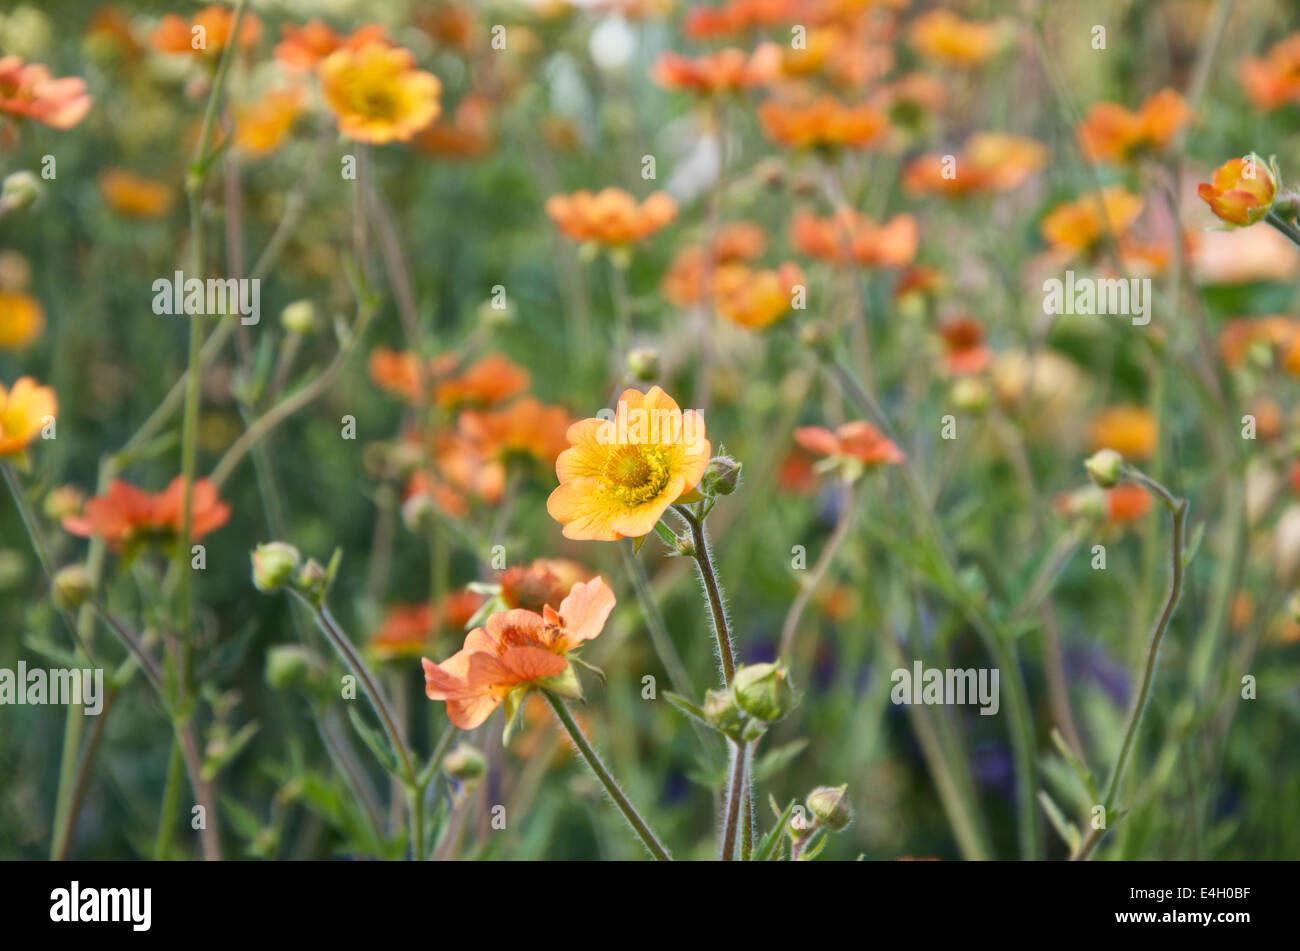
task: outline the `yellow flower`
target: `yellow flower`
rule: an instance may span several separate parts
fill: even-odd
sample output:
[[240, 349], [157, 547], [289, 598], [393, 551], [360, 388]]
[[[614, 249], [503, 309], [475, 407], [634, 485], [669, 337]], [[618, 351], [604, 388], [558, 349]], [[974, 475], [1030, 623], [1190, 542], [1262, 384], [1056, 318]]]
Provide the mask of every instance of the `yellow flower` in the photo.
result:
[[98, 182], [101, 193], [107, 205], [114, 211], [129, 217], [154, 218], [165, 216], [173, 205], [174, 193], [170, 186], [137, 175], [124, 169], [110, 168], [99, 176]]
[[1074, 201], [1057, 206], [1044, 217], [1040, 225], [1040, 230], [1054, 251], [1074, 254], [1092, 251], [1103, 238], [1112, 235], [1117, 240], [1122, 239], [1143, 209], [1144, 201], [1140, 196], [1131, 193], [1121, 185], [1115, 184], [1083, 195]]
[[0, 349], [20, 350], [34, 341], [39, 337], [44, 325], [43, 313], [39, 303], [33, 298], [24, 294], [0, 292]]
[[703, 418], [693, 410], [681, 411], [675, 401], [657, 386], [644, 394], [629, 388], [620, 397], [614, 420], [588, 418], [572, 424], [565, 435], [571, 446], [558, 456], [556, 470], [560, 483], [547, 500], [548, 513], [562, 524], [565, 537], [584, 540], [611, 540], [648, 534], [668, 507], [695, 488], [708, 464], [711, 452]]
[[256, 101], [235, 108], [235, 142], [243, 151], [255, 156], [264, 155], [275, 150], [288, 135], [299, 113], [302, 94], [297, 87], [270, 91]]
[[1107, 408], [1093, 420], [1090, 429], [1090, 441], [1094, 449], [1111, 449], [1130, 459], [1148, 459], [1154, 454], [1158, 436], [1157, 419], [1151, 411], [1139, 406], [1124, 405]]
[[407, 141], [435, 120], [440, 113], [441, 82], [433, 74], [415, 69], [410, 51], [374, 41], [358, 49], [341, 48], [324, 59], [318, 68], [326, 103], [337, 116], [340, 132], [353, 140], [378, 144], [394, 141]]
[[51, 388], [40, 385], [31, 377], [20, 377], [9, 390], [0, 382], [0, 458], [12, 456], [22, 452], [39, 434], [47, 419], [57, 415], [57, 402], [54, 392]]

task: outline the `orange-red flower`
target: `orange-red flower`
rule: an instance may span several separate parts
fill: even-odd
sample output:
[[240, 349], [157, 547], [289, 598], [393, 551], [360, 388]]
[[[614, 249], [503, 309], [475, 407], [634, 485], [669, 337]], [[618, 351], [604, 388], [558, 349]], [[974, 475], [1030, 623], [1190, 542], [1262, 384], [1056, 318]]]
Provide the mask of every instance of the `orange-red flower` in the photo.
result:
[[416, 69], [411, 52], [374, 39], [357, 48], [344, 45], [327, 56], [317, 67], [326, 103], [337, 119], [340, 132], [353, 140], [376, 144], [398, 141], [406, 142], [436, 119], [440, 112], [441, 83], [434, 74]]
[[498, 352], [490, 352], [457, 374], [439, 381], [434, 387], [434, 399], [438, 405], [450, 408], [465, 406], [491, 406], [501, 403], [528, 388], [531, 380], [530, 373]]
[[416, 136], [412, 144], [418, 151], [459, 159], [473, 159], [488, 153], [493, 144], [490, 100], [480, 95], [466, 95], [460, 102], [450, 118], [444, 116]]
[[281, 27], [281, 40], [274, 49], [274, 57], [286, 68], [302, 71], [314, 69], [325, 57], [341, 48], [346, 47], [354, 50], [373, 42], [388, 43], [383, 25], [373, 24], [360, 27], [344, 38], [319, 19], [312, 19], [302, 26], [286, 24]]
[[1112, 449], [1129, 459], [1149, 459], [1155, 452], [1158, 435], [1158, 427], [1155, 415], [1149, 410], [1139, 406], [1123, 405], [1106, 408], [1092, 422], [1090, 428], [1090, 441], [1094, 450]]
[[[138, 542], [171, 540], [181, 532], [184, 501], [184, 479], [178, 475], [162, 493], [150, 493], [119, 479], [113, 479], [105, 494], [87, 500], [81, 516], [66, 516], [61, 523], [67, 531], [81, 537], [101, 537], [114, 552]], [[219, 499], [216, 487], [208, 478], [194, 480], [192, 491], [191, 539], [196, 541], [224, 525], [230, 516], [230, 506]]]
[[483, 723], [498, 706], [510, 699], [508, 710], [512, 715], [531, 688], [556, 684], [553, 680], [570, 669], [567, 654], [599, 635], [615, 603], [614, 594], [600, 577], [575, 584], [557, 611], [546, 605], [541, 615], [521, 608], [495, 613], [488, 620], [485, 628], [475, 628], [466, 636], [463, 648], [439, 665], [423, 658], [427, 696], [432, 700], [446, 702], [449, 720], [460, 729], [473, 729]]
[[466, 589], [458, 589], [447, 594], [438, 605], [436, 613], [428, 601], [412, 604], [399, 604], [388, 607], [381, 625], [372, 635], [369, 643], [370, 649], [383, 659], [391, 659], [417, 656], [424, 652], [435, 633], [435, 616], [448, 631], [463, 631], [469, 621], [487, 599], [487, 595]]
[[804, 275], [798, 265], [792, 262], [785, 262], [776, 269], [753, 269], [741, 264], [731, 264], [718, 269], [715, 276], [715, 295], [718, 312], [728, 320], [744, 328], [757, 330], [769, 327], [793, 308], [797, 289], [805, 287]]
[[[213, 4], [199, 11], [191, 21], [178, 14], [166, 14], [150, 35], [150, 44], [159, 52], [171, 54], [190, 54], [213, 57], [218, 57], [228, 41], [235, 13], [223, 4]], [[244, 48], [252, 47], [260, 38], [262, 29], [261, 20], [254, 14], [246, 10], [241, 20], [238, 44]]]
[[598, 193], [583, 189], [568, 195], [558, 194], [546, 199], [545, 210], [563, 233], [572, 240], [584, 242], [589, 241], [607, 245], [620, 245], [642, 240], [659, 231], [675, 218], [677, 211], [676, 202], [665, 192], [655, 192], [640, 203], [629, 193], [616, 187], [607, 187]]
[[901, 463], [906, 459], [900, 448], [867, 421], [853, 421], [840, 426], [834, 431], [818, 426], [799, 427], [794, 433], [795, 442], [813, 455], [840, 460], [854, 460], [864, 466]]
[[486, 411], [467, 410], [461, 413], [458, 422], [460, 432], [478, 445], [486, 456], [508, 461], [512, 457], [532, 458], [547, 465], [553, 465], [557, 457], [567, 446], [565, 435], [572, 420], [567, 410], [560, 406], [546, 406], [532, 396], [512, 402], [504, 407]]
[[1174, 89], [1165, 88], [1149, 97], [1136, 113], [1116, 103], [1104, 102], [1093, 105], [1079, 125], [1077, 131], [1083, 151], [1092, 160], [1124, 162], [1144, 151], [1157, 151], [1166, 147], [1178, 130], [1190, 120], [1193, 112]]
[[957, 376], [981, 373], [991, 365], [995, 354], [984, 344], [984, 329], [980, 323], [967, 315], [945, 321], [938, 329], [945, 348], [944, 365], [949, 374]]
[[45, 323], [42, 308], [36, 299], [26, 294], [0, 291], [0, 349], [21, 350], [39, 338]]
[[1288, 102], [1300, 104], [1300, 33], [1292, 33], [1272, 46], [1263, 59], [1249, 58], [1240, 63], [1238, 75], [1248, 97], [1258, 108], [1269, 112]]
[[662, 290], [666, 299], [681, 308], [702, 302], [710, 292], [710, 284], [717, 284], [713, 273], [722, 266], [755, 259], [763, 255], [767, 242], [766, 232], [761, 226], [750, 222], [733, 222], [719, 227], [709, 248], [699, 247], [686, 248], [676, 255], [662, 282]]
[[0, 59], [0, 113], [20, 119], [29, 119], [57, 129], [68, 129], [80, 122], [92, 106], [92, 98], [87, 94], [85, 81], [78, 77], [53, 78], [45, 65], [36, 63], [26, 64], [18, 56], [5, 56]]
[[1122, 240], [1132, 224], [1142, 212], [1144, 202], [1142, 198], [1129, 192], [1122, 185], [1114, 184], [1097, 191], [1086, 193], [1075, 200], [1057, 206], [1045, 216], [1040, 224], [1040, 231], [1054, 251], [1065, 254], [1089, 253], [1095, 250], [1103, 238], [1112, 237], [1117, 241]]
[[970, 67], [983, 63], [997, 52], [1000, 44], [997, 28], [994, 24], [963, 20], [949, 10], [935, 9], [913, 20], [909, 32], [910, 43], [915, 50], [925, 57], [953, 66]]
[[662, 53], [652, 69], [651, 76], [658, 84], [668, 89], [707, 95], [735, 92], [767, 84], [777, 76], [781, 62], [780, 48], [775, 43], [761, 43], [751, 54], [737, 48], [727, 48], [692, 59], [670, 51]]
[[99, 190], [106, 204], [115, 212], [132, 218], [155, 218], [165, 216], [174, 204], [175, 190], [169, 185], [146, 178], [121, 168], [110, 168], [101, 173], [98, 180]]
[[491, 506], [500, 500], [506, 482], [506, 469], [500, 459], [487, 455], [479, 445], [458, 432], [443, 431], [436, 437], [433, 454], [433, 475], [424, 469], [417, 470], [410, 476], [404, 496], [404, 506], [426, 498], [448, 515], [461, 518], [468, 513], [471, 499], [477, 499]]
[[578, 563], [567, 559], [542, 558], [525, 565], [512, 566], [500, 573], [501, 599], [509, 608], [520, 608], [541, 613], [546, 605], [558, 610], [564, 597], [576, 583], [592, 580], [596, 575]]
[[301, 111], [302, 91], [297, 86], [270, 91], [255, 101], [234, 107], [235, 129], [234, 136], [235, 144], [248, 155], [261, 156], [275, 151], [288, 135]]
[[1142, 486], [1130, 483], [1124, 483], [1106, 491], [1106, 500], [1107, 522], [1112, 525], [1123, 525], [1140, 519], [1150, 510], [1152, 502], [1150, 494]]
[[560, 484], [549, 496], [547, 506], [549, 514], [563, 525], [563, 535], [571, 539], [606, 540], [641, 536], [650, 532], [668, 507], [695, 488], [707, 467], [711, 451], [702, 416], [693, 410], [681, 411], [676, 402], [657, 386], [645, 394], [630, 388], [621, 395], [614, 419], [589, 418], [574, 423], [565, 435], [572, 447], [559, 454], [555, 467]]
[[806, 210], [797, 213], [791, 225], [791, 242], [803, 254], [843, 264], [855, 263], [867, 267], [897, 268], [906, 266], [914, 260], [919, 238], [916, 219], [908, 214], [898, 214], [885, 223], [878, 224], [845, 206], [823, 220]]
[[21, 377], [8, 389], [0, 382], [0, 459], [22, 453], [29, 444], [35, 440], [49, 420], [57, 415], [57, 400], [53, 390], [49, 387], [39, 385], [32, 377]]
[[1214, 171], [1211, 183], [1198, 184], [1198, 194], [1209, 206], [1212, 212], [1220, 219], [1236, 226], [1246, 226], [1262, 220], [1270, 211], [1276, 194], [1276, 184], [1268, 168], [1253, 155], [1229, 160]]
[[787, 102], [776, 99], [765, 101], [758, 109], [759, 120], [765, 134], [776, 144], [788, 147], [863, 147], [876, 142], [887, 128], [887, 122], [883, 114], [870, 104], [849, 106], [828, 95], [809, 102]]
[[1267, 317], [1241, 318], [1229, 321], [1220, 332], [1219, 339], [1220, 352], [1226, 366], [1235, 369], [1241, 367], [1245, 362], [1249, 353], [1256, 347], [1266, 347], [1271, 351], [1278, 348], [1290, 354], [1296, 345], [1300, 345], [1300, 320], [1276, 315]]
[[911, 194], [937, 193], [955, 197], [986, 191], [1002, 192], [1017, 188], [1045, 164], [1046, 150], [1041, 144], [1025, 137], [992, 132], [979, 132], [969, 136], [961, 153], [953, 155], [929, 153], [918, 157], [908, 164], [903, 173], [904, 188]]

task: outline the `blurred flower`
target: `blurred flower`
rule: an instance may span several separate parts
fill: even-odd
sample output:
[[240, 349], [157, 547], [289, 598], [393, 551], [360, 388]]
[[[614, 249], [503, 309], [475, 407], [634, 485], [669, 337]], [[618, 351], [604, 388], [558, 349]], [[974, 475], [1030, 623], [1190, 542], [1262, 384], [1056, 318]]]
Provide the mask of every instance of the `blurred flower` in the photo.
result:
[[[166, 54], [192, 54], [217, 58], [227, 43], [235, 13], [229, 8], [220, 4], [212, 4], [199, 11], [191, 21], [178, 14], [166, 14], [148, 38], [154, 49]], [[258, 16], [246, 10], [241, 20], [238, 45], [246, 49], [254, 45], [261, 38], [262, 26]]]
[[1150, 510], [1152, 503], [1151, 497], [1147, 490], [1140, 485], [1125, 483], [1105, 491], [1107, 524], [1122, 525], [1139, 520]]
[[0, 291], [0, 349], [21, 350], [39, 338], [45, 324], [43, 311], [37, 299], [25, 294]]
[[1253, 157], [1230, 159], [1214, 171], [1211, 183], [1200, 183], [1197, 194], [1208, 204], [1215, 216], [1233, 225], [1244, 226], [1256, 223], [1265, 217], [1271, 209], [1276, 195], [1276, 185], [1272, 176], [1262, 162]]
[[234, 141], [236, 145], [246, 153], [255, 156], [262, 156], [275, 150], [288, 135], [301, 110], [302, 91], [297, 86], [269, 91], [256, 101], [235, 106], [233, 110], [235, 123]]
[[1046, 163], [1046, 150], [1040, 143], [1024, 137], [993, 132], [978, 132], [969, 136], [961, 153], [952, 156], [933, 153], [921, 155], [908, 164], [903, 172], [903, 189], [912, 194], [936, 193], [956, 197], [986, 191], [1003, 192], [1017, 188]]
[[[116, 478], [112, 481], [104, 495], [88, 499], [80, 516], [69, 515], [61, 523], [69, 533], [82, 537], [101, 537], [114, 552], [137, 542], [170, 540], [181, 532], [184, 501], [184, 478], [178, 475], [163, 492], [153, 494]], [[191, 540], [197, 541], [227, 523], [231, 507], [219, 499], [215, 485], [208, 479], [201, 478], [194, 481], [192, 491]]]
[[372, 43], [388, 43], [384, 27], [377, 24], [365, 25], [355, 30], [345, 39], [319, 19], [313, 19], [300, 27], [290, 24], [281, 25], [281, 40], [274, 49], [274, 58], [288, 69], [302, 71], [314, 69], [325, 57], [341, 48], [356, 50]]
[[165, 183], [150, 180], [122, 168], [110, 168], [101, 173], [98, 180], [99, 190], [106, 204], [114, 211], [125, 216], [137, 218], [155, 218], [165, 216], [171, 209], [174, 199], [174, 189]]
[[606, 245], [619, 245], [642, 240], [659, 231], [675, 218], [677, 211], [676, 202], [664, 191], [655, 192], [640, 203], [630, 193], [618, 188], [608, 187], [596, 194], [584, 189], [568, 195], [559, 194], [549, 197], [545, 204], [546, 212], [566, 236], [575, 241], [591, 241]]
[[534, 397], [525, 397], [500, 408], [487, 411], [466, 410], [459, 415], [458, 424], [460, 432], [478, 445], [485, 456], [507, 461], [515, 457], [532, 458], [550, 467], [568, 444], [565, 435], [571, 422], [569, 412], [562, 406], [545, 406]]
[[1135, 113], [1118, 104], [1109, 102], [1095, 103], [1076, 129], [1085, 155], [1095, 161], [1127, 162], [1142, 151], [1157, 151], [1166, 147], [1177, 131], [1191, 119], [1192, 113], [1178, 92], [1167, 87], [1149, 97]]
[[697, 4], [689, 10], [683, 23], [683, 31], [686, 37], [693, 40], [705, 40], [781, 25], [790, 15], [790, 0], [726, 0], [719, 5]]
[[92, 98], [87, 94], [85, 80], [75, 77], [53, 79], [48, 68], [40, 63], [25, 64], [18, 56], [0, 56], [0, 113], [18, 119], [29, 119], [57, 129], [66, 130], [80, 122], [92, 106]]
[[1117, 241], [1121, 240], [1142, 211], [1144, 202], [1142, 198], [1129, 192], [1124, 186], [1116, 184], [1107, 186], [1099, 191], [1088, 192], [1073, 201], [1056, 206], [1040, 222], [1040, 231], [1054, 252], [1068, 255], [1094, 252], [1104, 238], [1112, 237]]
[[867, 421], [854, 421], [838, 426], [834, 432], [819, 426], [806, 426], [795, 429], [794, 440], [803, 448], [814, 455], [839, 460], [854, 460], [864, 466], [901, 464], [906, 459], [900, 448]]
[[372, 633], [368, 646], [373, 653], [381, 659], [388, 660], [418, 656], [426, 650], [434, 633], [432, 606], [426, 601], [415, 604], [393, 605], [387, 608], [381, 626]]
[[1156, 416], [1149, 410], [1141, 406], [1124, 405], [1106, 408], [1094, 418], [1090, 427], [1090, 442], [1094, 450], [1109, 449], [1114, 450], [1127, 459], [1148, 459], [1155, 453], [1158, 431]]
[[960, 316], [948, 320], [940, 325], [938, 331], [944, 345], [944, 367], [949, 375], [959, 376], [981, 373], [992, 364], [994, 353], [984, 344], [984, 330], [981, 324], [969, 316]]
[[39, 435], [47, 420], [58, 415], [57, 400], [52, 388], [38, 384], [32, 377], [21, 377], [8, 389], [0, 382], [0, 460], [20, 454]]
[[1236, 285], [1260, 281], [1291, 282], [1300, 270], [1300, 253], [1292, 242], [1273, 228], [1198, 231], [1192, 250], [1192, 260], [1199, 282], [1212, 285]]
[[485, 97], [477, 95], [465, 95], [450, 118], [444, 116], [416, 136], [412, 142], [413, 147], [422, 152], [460, 159], [470, 159], [479, 157], [489, 152], [493, 145], [490, 101]]
[[434, 399], [438, 405], [449, 408], [457, 408], [468, 405], [485, 407], [499, 404], [525, 390], [531, 382], [530, 373], [498, 352], [491, 352], [482, 357], [456, 375], [440, 380], [434, 388]]
[[1242, 61], [1238, 69], [1238, 75], [1247, 96], [1256, 107], [1265, 111], [1271, 111], [1288, 102], [1300, 104], [1300, 33], [1292, 33], [1272, 46], [1264, 58], [1248, 58]]
[[419, 395], [420, 383], [420, 357], [409, 351], [399, 352], [385, 346], [376, 346], [369, 355], [368, 368], [372, 380], [380, 387], [414, 402]]
[[769, 326], [783, 316], [791, 309], [796, 289], [804, 286], [804, 276], [798, 265], [787, 261], [777, 269], [753, 269], [741, 264], [726, 265], [716, 272], [715, 290], [717, 307], [720, 314], [730, 321], [744, 328], [758, 330]]
[[749, 222], [739, 221], [719, 226], [709, 248], [695, 247], [686, 248], [676, 255], [662, 282], [662, 291], [666, 299], [677, 306], [684, 307], [702, 302], [709, 293], [711, 286], [716, 290], [716, 270], [725, 265], [751, 260], [763, 255], [767, 242], [767, 235], [762, 226]]
[[485, 628], [476, 628], [467, 635], [462, 649], [440, 664], [423, 659], [427, 696], [432, 700], [446, 702], [449, 720], [457, 727], [468, 730], [478, 726], [513, 693], [519, 702], [523, 694], [570, 669], [566, 654], [599, 635], [615, 603], [615, 596], [600, 577], [590, 582], [575, 584], [557, 611], [546, 605], [543, 616], [521, 608], [492, 614]]
[[775, 78], [781, 62], [781, 48], [772, 42], [759, 43], [752, 54], [737, 48], [727, 48], [692, 59], [670, 51], [663, 52], [652, 68], [651, 77], [657, 83], [667, 89], [707, 95], [735, 92], [766, 84]]
[[774, 99], [765, 102], [757, 109], [760, 123], [766, 136], [777, 144], [788, 147], [863, 147], [877, 141], [888, 126], [885, 117], [870, 104], [848, 106], [827, 94], [811, 102], [785, 101]]
[[844, 207], [823, 219], [804, 209], [795, 215], [791, 228], [791, 243], [800, 253], [842, 264], [856, 264], [868, 267], [899, 268], [910, 264], [915, 256], [918, 243], [918, 229], [916, 219], [910, 214], [898, 214], [885, 223], [877, 224], [850, 208]]
[[693, 410], [681, 412], [676, 402], [657, 386], [645, 394], [633, 389], [625, 390], [619, 400], [615, 420], [588, 418], [572, 424], [566, 435], [571, 447], [560, 454], [555, 467], [560, 484], [549, 496], [546, 509], [562, 526], [566, 538], [585, 540], [613, 540], [644, 535], [651, 531], [669, 505], [694, 489], [707, 467], [712, 452], [702, 416]]
[[340, 132], [352, 140], [376, 144], [409, 140], [436, 119], [440, 112], [441, 83], [433, 74], [414, 68], [414, 59], [410, 51], [372, 40], [359, 48], [340, 47], [319, 63], [318, 70], [325, 101], [338, 120]]
[[1300, 320], [1281, 316], [1252, 317], [1229, 320], [1220, 332], [1218, 343], [1221, 355], [1227, 368], [1236, 369], [1244, 365], [1252, 352], [1262, 349], [1271, 361], [1275, 356], [1274, 350], [1281, 350], [1284, 356], [1289, 355], [1300, 341]]
[[477, 444], [457, 433], [443, 431], [436, 437], [433, 456], [433, 475], [423, 469], [413, 472], [409, 479], [404, 497], [404, 510], [418, 500], [428, 500], [448, 515], [461, 518], [468, 513], [470, 499], [477, 499], [489, 505], [499, 501], [504, 490], [506, 474], [504, 465], [497, 459], [486, 456]]
[[136, 60], [144, 49], [137, 39], [131, 20], [121, 7], [114, 5], [106, 5], [97, 9], [88, 22], [84, 35], [90, 48], [99, 54], [108, 53], [116, 54], [129, 61]]
[[501, 599], [508, 607], [525, 609], [541, 614], [546, 604], [558, 610], [562, 599], [576, 583], [593, 579], [597, 575], [576, 562], [565, 559], [542, 558], [525, 565], [512, 566], [501, 572], [498, 579], [501, 587]]
[[965, 67], [978, 66], [996, 53], [1000, 45], [997, 28], [994, 24], [963, 20], [949, 10], [935, 9], [913, 20], [909, 32], [909, 40], [912, 47], [923, 56], [952, 66]]

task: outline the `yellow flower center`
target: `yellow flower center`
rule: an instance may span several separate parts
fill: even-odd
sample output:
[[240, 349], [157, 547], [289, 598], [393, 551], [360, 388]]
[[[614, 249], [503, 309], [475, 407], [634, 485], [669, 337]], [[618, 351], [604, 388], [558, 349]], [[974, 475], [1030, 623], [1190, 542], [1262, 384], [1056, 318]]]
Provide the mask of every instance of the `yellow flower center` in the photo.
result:
[[604, 465], [601, 476], [602, 488], [624, 506], [635, 507], [644, 504], [661, 494], [667, 486], [671, 476], [669, 462], [666, 451], [659, 447], [643, 445], [618, 446], [608, 457]]
[[399, 100], [394, 87], [391, 81], [364, 82], [352, 93], [352, 105], [356, 112], [369, 118], [390, 121], [396, 118], [399, 111]]

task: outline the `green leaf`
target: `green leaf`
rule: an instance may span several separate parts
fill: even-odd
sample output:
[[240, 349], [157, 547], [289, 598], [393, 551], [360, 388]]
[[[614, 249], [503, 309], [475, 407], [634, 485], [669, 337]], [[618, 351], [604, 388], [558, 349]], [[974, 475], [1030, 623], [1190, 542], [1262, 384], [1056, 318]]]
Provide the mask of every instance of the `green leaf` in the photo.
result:
[[813, 861], [824, 849], [829, 840], [829, 835], [819, 831], [813, 834], [817, 837], [816, 842], [804, 851], [799, 858], [800, 861]]
[[347, 705], [349, 718], [354, 728], [382, 765], [388, 772], [400, 778], [405, 778], [400, 768], [396, 755], [392, 750], [386, 739], [375, 730], [365, 723], [357, 707], [353, 702]]
[[702, 709], [679, 695], [669, 691], [664, 691], [663, 696], [672, 706], [692, 719], [709, 729], [716, 731], [716, 727], [707, 720]]
[[1069, 822], [1046, 790], [1040, 790], [1038, 794], [1038, 800], [1050, 822], [1073, 854], [1078, 850], [1081, 839], [1080, 833], [1076, 826]]
[[570, 654], [567, 659], [572, 663], [594, 674], [600, 681], [602, 688], [607, 687], [607, 677], [604, 671], [600, 668], [583, 660], [575, 654]]
[[[752, 861], [766, 861], [772, 856], [777, 846], [783, 839], [797, 801], [792, 799], [780, 815], [775, 825], [764, 836], [752, 857]], [[776, 811], [776, 801], [769, 796], [772, 809]]]

